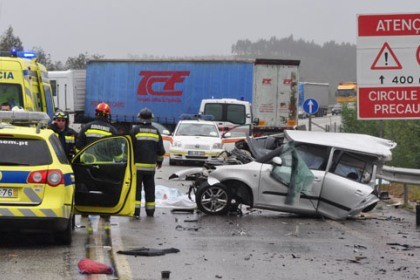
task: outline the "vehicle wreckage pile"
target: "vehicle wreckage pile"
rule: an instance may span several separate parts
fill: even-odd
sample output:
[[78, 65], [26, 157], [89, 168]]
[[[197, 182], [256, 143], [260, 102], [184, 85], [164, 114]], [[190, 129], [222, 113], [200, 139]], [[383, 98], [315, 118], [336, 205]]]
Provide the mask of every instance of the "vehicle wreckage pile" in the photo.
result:
[[344, 219], [373, 209], [379, 200], [375, 186], [376, 173], [380, 171], [385, 161], [391, 160], [391, 151], [397, 144], [392, 141], [363, 134], [333, 133], [288, 130], [283, 133], [257, 138], [247, 138], [237, 143], [232, 151], [222, 153], [219, 159], [205, 162], [204, 167], [182, 170], [171, 175], [170, 180], [175, 178], [193, 180], [189, 193], [194, 192], [198, 209], [209, 215], [218, 215], [234, 212], [240, 213], [240, 204], [256, 208], [306, 215], [321, 216], [332, 219]]

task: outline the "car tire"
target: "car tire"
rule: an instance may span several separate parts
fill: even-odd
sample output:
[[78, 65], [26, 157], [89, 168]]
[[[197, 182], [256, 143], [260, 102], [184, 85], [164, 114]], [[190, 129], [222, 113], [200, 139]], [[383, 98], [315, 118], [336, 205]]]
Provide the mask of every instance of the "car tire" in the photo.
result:
[[231, 195], [228, 189], [225, 185], [221, 184], [216, 184], [211, 186], [207, 185], [198, 188], [196, 195], [196, 201], [198, 209], [204, 213], [210, 215], [219, 215], [226, 214], [230, 208], [231, 200]]
[[376, 207], [377, 203], [377, 202], [374, 203], [366, 207], [361, 211], [364, 213], [366, 213], [371, 211]]
[[65, 230], [61, 231], [55, 233], [55, 240], [56, 244], [61, 245], [71, 245], [72, 241], [73, 223], [73, 219], [71, 216], [68, 220], [68, 222]]
[[76, 220], [75, 216], [76, 218], [75, 214], [72, 214], [72, 228], [71, 226], [72, 230], [73, 231], [74, 231], [76, 226], [76, 222], [75, 218]]

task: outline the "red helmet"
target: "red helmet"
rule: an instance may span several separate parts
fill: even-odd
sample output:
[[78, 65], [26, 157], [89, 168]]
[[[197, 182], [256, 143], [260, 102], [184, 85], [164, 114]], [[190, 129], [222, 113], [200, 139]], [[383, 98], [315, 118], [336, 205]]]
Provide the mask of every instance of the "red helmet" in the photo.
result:
[[104, 116], [108, 116], [112, 113], [111, 112], [110, 106], [106, 103], [102, 102], [98, 104], [96, 108], [96, 113], [99, 114], [103, 115]]

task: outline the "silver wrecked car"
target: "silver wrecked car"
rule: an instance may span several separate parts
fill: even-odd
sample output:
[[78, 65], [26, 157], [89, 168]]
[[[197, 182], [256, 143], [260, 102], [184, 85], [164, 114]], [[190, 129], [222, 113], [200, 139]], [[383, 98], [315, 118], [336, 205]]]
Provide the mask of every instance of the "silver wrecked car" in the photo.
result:
[[244, 204], [256, 208], [300, 214], [322, 216], [332, 219], [344, 219], [355, 215], [361, 212], [373, 209], [379, 199], [375, 194], [374, 185], [376, 174], [382, 167], [384, 162], [391, 159], [391, 151], [397, 144], [389, 140], [361, 134], [333, 133], [287, 130], [285, 134], [284, 144], [268, 153], [246, 164], [216, 166], [214, 170], [210, 172], [206, 180], [197, 187], [195, 196], [198, 208], [203, 212], [211, 215], [224, 214], [230, 211], [237, 211], [239, 205]]

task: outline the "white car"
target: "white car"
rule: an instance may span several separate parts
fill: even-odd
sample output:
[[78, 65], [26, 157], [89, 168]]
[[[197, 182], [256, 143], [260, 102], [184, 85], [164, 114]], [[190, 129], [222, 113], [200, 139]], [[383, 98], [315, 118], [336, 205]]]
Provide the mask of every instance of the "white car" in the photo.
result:
[[314, 132], [308, 131], [286, 130], [284, 134], [285, 142], [282, 146], [260, 156], [247, 164], [217, 166], [210, 173], [206, 181], [200, 183], [196, 191], [196, 202], [199, 209], [203, 212], [211, 215], [224, 214], [230, 211], [237, 211], [239, 205], [243, 204], [256, 208], [310, 215], [322, 216], [333, 219], [343, 219], [373, 209], [379, 200], [374, 189], [376, 174], [382, 167], [385, 161], [390, 160], [392, 155], [391, 151], [396, 145], [393, 141], [362, 134]]
[[169, 149], [169, 163], [172, 165], [183, 162], [204, 162], [204, 161], [216, 158], [223, 152], [221, 135], [215, 122], [199, 120], [180, 120], [175, 129], [172, 138], [172, 143]]

